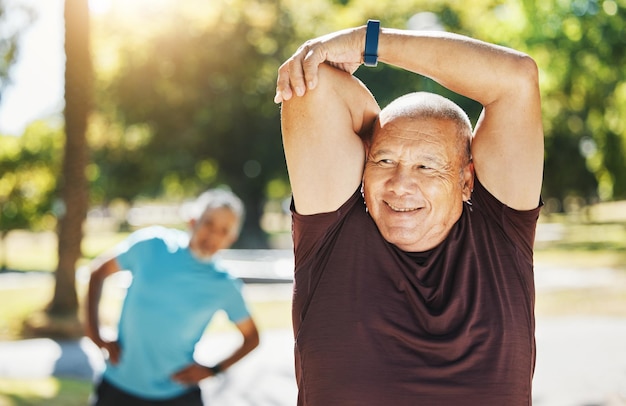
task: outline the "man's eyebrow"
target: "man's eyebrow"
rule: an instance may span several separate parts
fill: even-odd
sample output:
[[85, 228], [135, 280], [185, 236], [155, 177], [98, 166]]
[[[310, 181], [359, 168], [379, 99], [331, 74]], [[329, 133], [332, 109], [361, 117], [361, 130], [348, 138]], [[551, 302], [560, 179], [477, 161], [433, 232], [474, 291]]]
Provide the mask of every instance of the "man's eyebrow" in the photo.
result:
[[434, 155], [420, 155], [419, 158], [424, 161], [426, 162], [438, 164], [442, 164], [444, 161], [438, 157]]
[[[436, 164], [440, 165], [444, 164], [444, 161], [435, 155], [430, 154], [421, 153], [417, 155], [418, 160], [423, 162]], [[390, 155], [394, 154], [393, 150], [382, 148], [384, 149], [379, 149], [372, 151], [367, 156], [371, 158], [376, 158], [380, 156]]]
[[372, 157], [377, 157], [381, 155], [386, 155], [393, 154], [393, 152], [391, 150], [387, 149], [378, 149], [373, 151], [370, 151], [369, 155]]

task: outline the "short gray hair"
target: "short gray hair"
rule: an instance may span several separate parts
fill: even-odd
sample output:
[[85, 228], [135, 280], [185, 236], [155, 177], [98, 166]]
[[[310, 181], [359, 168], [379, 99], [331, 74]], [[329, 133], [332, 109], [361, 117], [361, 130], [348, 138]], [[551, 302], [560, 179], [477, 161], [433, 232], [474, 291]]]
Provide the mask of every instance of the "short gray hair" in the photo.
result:
[[466, 112], [458, 105], [446, 97], [436, 94], [428, 92], [412, 92], [397, 98], [384, 108], [382, 114], [388, 114], [392, 116], [402, 116], [417, 120], [431, 118], [448, 120], [455, 123], [457, 131], [457, 146], [460, 154], [468, 163], [471, 159], [472, 125]]
[[226, 208], [232, 211], [239, 219], [240, 225], [243, 221], [245, 214], [244, 204], [239, 197], [229, 190], [220, 188], [216, 188], [214, 189], [209, 189], [201, 194], [192, 202], [183, 205], [182, 212], [183, 217], [188, 220], [198, 220], [206, 211], [222, 208]]

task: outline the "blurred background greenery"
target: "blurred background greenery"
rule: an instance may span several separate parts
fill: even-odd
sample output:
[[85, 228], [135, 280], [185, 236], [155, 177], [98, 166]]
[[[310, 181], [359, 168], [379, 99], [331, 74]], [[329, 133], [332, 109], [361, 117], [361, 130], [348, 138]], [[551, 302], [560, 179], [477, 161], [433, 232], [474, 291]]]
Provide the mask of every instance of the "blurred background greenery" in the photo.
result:
[[[522, 50], [533, 56], [540, 66], [546, 141], [546, 168], [543, 195], [547, 204], [544, 213], [569, 212], [591, 204], [626, 198], [626, 115], [626, 86], [624, 21], [626, 14], [625, 0], [474, 1], [471, 6], [461, 1], [318, 0], [303, 2], [292, 0], [240, 0], [136, 1], [94, 0], [100, 11], [91, 15], [90, 38], [90, 54], [93, 67], [93, 101], [86, 133], [89, 156], [85, 171], [89, 188], [89, 207], [101, 215], [117, 215], [118, 226], [126, 225], [123, 211], [142, 203], [158, 201], [176, 205], [209, 187], [227, 185], [244, 198], [249, 214], [239, 248], [263, 248], [272, 246], [261, 220], [266, 213], [284, 213], [289, 190], [280, 137], [279, 107], [272, 102], [277, 67], [305, 39], [341, 28], [358, 25], [372, 17], [380, 18], [385, 27], [446, 29]], [[0, 136], [0, 231], [3, 235], [14, 229], [54, 230], [63, 206], [59, 193], [66, 130], [59, 119], [34, 121], [21, 136]], [[443, 93], [457, 100], [476, 120], [480, 109], [473, 101], [454, 95], [425, 78], [382, 65], [377, 68], [357, 71], [383, 105], [404, 92], [421, 89]], [[0, 49], [0, 74], [6, 78], [11, 59], [19, 55], [5, 32]], [[0, 0], [0, 18], [7, 22], [23, 11], [7, 0]], [[31, 18], [37, 20], [36, 10], [31, 10]]]
[[[280, 107], [273, 103], [277, 67], [306, 39], [340, 29], [362, 24], [369, 18], [379, 18], [383, 26], [416, 29], [444, 29], [522, 50], [534, 57], [540, 68], [546, 148], [543, 196], [545, 204], [540, 221], [536, 254], [537, 263], [580, 269], [610, 268], [624, 275], [626, 268], [626, 144], [626, 43], [626, 0], [475, 0], [470, 3], [460, 0], [190, 0], [91, 0], [69, 0], [65, 0], [66, 64], [65, 111], [30, 123], [21, 135], [0, 135], [0, 267], [4, 270], [55, 272], [55, 286], [38, 287], [36, 291], [1, 291], [0, 339], [15, 339], [24, 336], [21, 322], [40, 308], [52, 315], [77, 317], [81, 293], [75, 289], [76, 269], [134, 229], [154, 222], [182, 228], [177, 208], [206, 188], [227, 186], [244, 199], [247, 211], [246, 224], [237, 248], [290, 248], [288, 205], [290, 192], [280, 137]], [[626, 290], [618, 283], [610, 290], [579, 289], [538, 296], [538, 314], [595, 313], [625, 316]], [[429, 79], [380, 64], [376, 69], [361, 69], [356, 73], [372, 90], [381, 105], [408, 91], [427, 90], [445, 94], [465, 108], [474, 122], [481, 110], [473, 101], [447, 91]], [[39, 17], [32, 2], [0, 0], [0, 100], [11, 79], [11, 68], [20, 55], [20, 38]], [[70, 382], [41, 382], [43, 392], [52, 387], [73, 387]], [[279, 303], [276, 320], [287, 320], [284, 303]], [[67, 398], [58, 404], [73, 404]]]

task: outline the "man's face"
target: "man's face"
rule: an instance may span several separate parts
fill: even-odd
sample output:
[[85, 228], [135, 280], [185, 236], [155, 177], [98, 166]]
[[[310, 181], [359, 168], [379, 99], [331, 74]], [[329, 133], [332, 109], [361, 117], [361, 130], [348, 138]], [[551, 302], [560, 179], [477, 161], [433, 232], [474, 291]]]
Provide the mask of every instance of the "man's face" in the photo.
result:
[[471, 164], [465, 166], [458, 149], [455, 124], [450, 120], [432, 119], [413, 120], [406, 117], [397, 117], [387, 122], [381, 121], [381, 127], [376, 128], [368, 153], [363, 180], [366, 205], [380, 232], [387, 241], [408, 252], [426, 251], [441, 243], [461, 214], [463, 201], [469, 199], [471, 183], [463, 180], [473, 177]]
[[196, 256], [202, 259], [207, 259], [220, 250], [230, 247], [236, 240], [238, 233], [239, 220], [236, 214], [231, 210], [227, 208], [216, 208], [205, 211], [199, 220], [191, 221], [191, 232], [190, 249]]

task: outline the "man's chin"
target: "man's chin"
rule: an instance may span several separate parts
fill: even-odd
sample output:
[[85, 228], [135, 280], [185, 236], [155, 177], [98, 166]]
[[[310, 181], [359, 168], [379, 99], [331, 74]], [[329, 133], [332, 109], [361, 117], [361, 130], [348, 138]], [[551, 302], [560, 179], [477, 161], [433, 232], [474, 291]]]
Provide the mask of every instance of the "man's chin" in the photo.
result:
[[200, 252], [192, 250], [191, 251], [191, 252], [194, 258], [199, 261], [207, 263], [211, 261], [213, 257], [213, 253], [204, 252]]
[[423, 236], [419, 236], [414, 234], [410, 235], [404, 235], [392, 232], [390, 233], [383, 234], [383, 236], [387, 242], [394, 245], [400, 249], [406, 252], [417, 252], [426, 251], [432, 248], [437, 243], [433, 243]]

